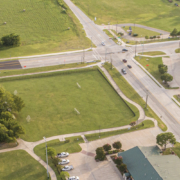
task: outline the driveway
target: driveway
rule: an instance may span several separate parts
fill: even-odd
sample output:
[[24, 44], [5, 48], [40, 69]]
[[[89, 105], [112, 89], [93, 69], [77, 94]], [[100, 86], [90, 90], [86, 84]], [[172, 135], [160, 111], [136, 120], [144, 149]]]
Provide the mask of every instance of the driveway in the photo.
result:
[[107, 161], [99, 162], [95, 162], [94, 158], [95, 156], [95, 149], [102, 146], [107, 143], [111, 144], [116, 141], [121, 141], [122, 145], [122, 149], [127, 150], [133, 147], [138, 146], [149, 146], [156, 145], [156, 138], [157, 134], [161, 133], [162, 131], [157, 127], [149, 129], [143, 130], [142, 130], [135, 132], [128, 133], [120, 135], [110, 137], [94, 141], [87, 143], [83, 143], [79, 145], [82, 147], [82, 152], [78, 153], [71, 154], [68, 158], [70, 160], [70, 164], [74, 166], [73, 170], [69, 172], [71, 176], [76, 175], [80, 177], [80, 179], [93, 180], [102, 180], [109, 179], [118, 180], [122, 178], [122, 177], [109, 159]]

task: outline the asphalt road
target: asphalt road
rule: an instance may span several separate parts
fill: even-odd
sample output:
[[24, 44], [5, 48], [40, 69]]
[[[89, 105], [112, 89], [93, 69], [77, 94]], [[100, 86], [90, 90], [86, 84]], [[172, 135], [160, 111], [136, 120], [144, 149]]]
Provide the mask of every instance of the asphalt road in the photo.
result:
[[12, 61], [8, 61], [0, 62], [0, 70], [11, 69], [21, 69], [22, 68], [20, 62], [18, 60], [14, 60]]

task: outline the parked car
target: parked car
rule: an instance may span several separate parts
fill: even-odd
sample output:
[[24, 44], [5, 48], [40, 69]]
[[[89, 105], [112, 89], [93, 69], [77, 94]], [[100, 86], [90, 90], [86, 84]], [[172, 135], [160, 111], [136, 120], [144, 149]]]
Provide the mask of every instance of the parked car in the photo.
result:
[[122, 60], [124, 61], [122, 62], [127, 63], [127, 60], [125, 59]]
[[127, 52], [129, 50], [125, 49], [122, 49], [122, 51]]
[[70, 161], [67, 159], [62, 159], [61, 162], [57, 163], [61, 165], [68, 164]]
[[59, 153], [58, 152], [57, 157], [62, 158], [60, 157], [65, 157], [69, 156], [69, 153], [67, 152], [61, 152], [63, 153]]
[[123, 68], [122, 70], [123, 74], [127, 74], [126, 70]]
[[101, 42], [101, 45], [105, 46], [105, 43], [103, 42]]
[[62, 171], [68, 171], [73, 169], [73, 166], [72, 165], [68, 165], [63, 167]]
[[68, 180], [79, 180], [79, 177], [77, 176], [71, 176], [73, 177], [69, 177]]
[[132, 68], [132, 66], [131, 65], [127, 65], [128, 68]]

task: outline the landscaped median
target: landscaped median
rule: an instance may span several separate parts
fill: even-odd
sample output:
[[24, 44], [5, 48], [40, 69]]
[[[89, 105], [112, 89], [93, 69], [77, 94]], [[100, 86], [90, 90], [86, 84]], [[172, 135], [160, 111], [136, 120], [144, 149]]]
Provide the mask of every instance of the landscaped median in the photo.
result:
[[[81, 136], [73, 136], [75, 137], [66, 138], [66, 141], [61, 141], [58, 139], [46, 142], [48, 147], [54, 148], [57, 153], [66, 152], [71, 153], [80, 152], [81, 150], [81, 146], [80, 148], [79, 143], [83, 143], [84, 141]], [[39, 156], [45, 163], [46, 161], [46, 156], [45, 151], [46, 153], [46, 144], [44, 143], [42, 143], [34, 148], [34, 150], [35, 154]], [[62, 180], [59, 173], [57, 169], [53, 163], [53, 159], [49, 156], [48, 158], [49, 162], [48, 161], [49, 166], [53, 169], [56, 174], [57, 180]]]
[[119, 87], [124, 94], [130, 99], [138, 104], [142, 107], [143, 107], [145, 112], [146, 116], [151, 117], [157, 120], [158, 122], [158, 126], [164, 131], [168, 130], [167, 129], [167, 127], [160, 118], [156, 115], [152, 109], [148, 106], [148, 108], [145, 108], [145, 102], [140, 96], [132, 87], [118, 71], [116, 68], [111, 69], [111, 64], [107, 63], [105, 63], [104, 67], [109, 73], [113, 79]]
[[94, 140], [106, 138], [106, 137], [118, 135], [131, 132], [135, 131], [149, 128], [154, 127], [154, 122], [153, 122], [150, 120], [144, 120], [146, 121], [142, 121], [144, 122], [139, 124], [140, 125], [133, 126], [129, 129], [116, 130], [116, 131], [103, 132], [99, 131], [99, 133], [97, 133], [86, 135], [85, 136], [88, 141], [92, 141]]
[[152, 52], [147, 52], [139, 53], [137, 54], [144, 55], [152, 56], [161, 55], [166, 55], [164, 52], [160, 51], [150, 51]]

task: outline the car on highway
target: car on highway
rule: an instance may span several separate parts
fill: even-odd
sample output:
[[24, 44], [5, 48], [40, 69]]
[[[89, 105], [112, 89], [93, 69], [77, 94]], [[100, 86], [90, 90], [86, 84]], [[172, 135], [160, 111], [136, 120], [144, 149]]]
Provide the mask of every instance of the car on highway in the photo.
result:
[[62, 171], [69, 171], [73, 169], [73, 166], [71, 165], [66, 165], [68, 166], [64, 166], [62, 169]]
[[77, 176], [72, 176], [67, 179], [69, 180], [79, 180], [79, 177]]
[[124, 68], [121, 70], [123, 74], [127, 74], [126, 70]]
[[122, 49], [122, 52], [127, 52], [129, 50], [125, 49]]
[[122, 62], [127, 63], [127, 60], [125, 59], [122, 60], [124, 61]]
[[105, 46], [105, 43], [103, 42], [100, 43], [102, 44], [100, 45]]
[[68, 157], [69, 155], [69, 153], [67, 152], [61, 152], [63, 153], [59, 153], [58, 152], [57, 157], [61, 158], [62, 157]]
[[68, 164], [70, 161], [67, 159], [63, 159], [59, 162], [57, 163], [61, 165]]
[[127, 65], [128, 68], [132, 68], [132, 66], [131, 65]]

